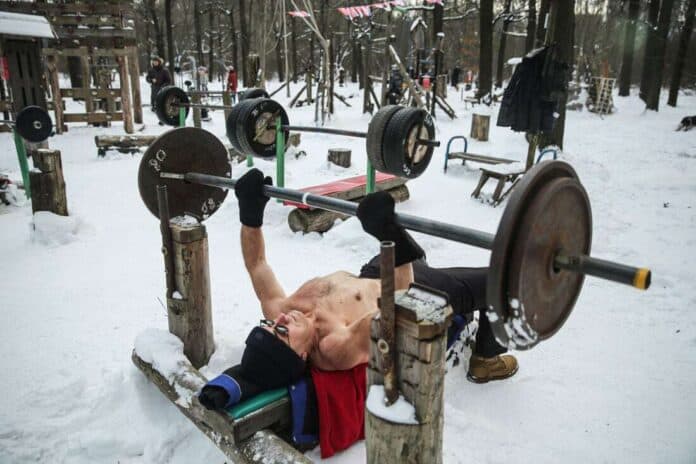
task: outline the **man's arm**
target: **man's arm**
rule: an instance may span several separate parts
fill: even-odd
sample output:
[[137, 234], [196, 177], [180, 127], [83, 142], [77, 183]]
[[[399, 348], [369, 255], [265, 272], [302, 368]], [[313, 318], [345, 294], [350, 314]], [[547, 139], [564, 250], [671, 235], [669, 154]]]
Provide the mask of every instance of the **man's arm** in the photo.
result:
[[242, 224], [241, 231], [241, 245], [244, 263], [253, 285], [255, 293], [261, 304], [264, 317], [268, 319], [274, 319], [281, 313], [281, 302], [285, 298], [285, 294], [275, 275], [266, 260], [265, 251], [265, 244], [261, 228], [248, 227]]
[[414, 273], [412, 263], [408, 262], [400, 266], [395, 267], [394, 273], [395, 283], [395, 290], [403, 290], [408, 289], [410, 284], [414, 281]]

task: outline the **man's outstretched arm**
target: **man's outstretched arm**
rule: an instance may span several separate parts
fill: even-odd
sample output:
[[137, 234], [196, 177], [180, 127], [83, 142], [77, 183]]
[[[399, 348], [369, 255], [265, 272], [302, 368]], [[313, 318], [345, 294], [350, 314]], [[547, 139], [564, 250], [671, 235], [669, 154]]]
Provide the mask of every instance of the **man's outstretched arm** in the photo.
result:
[[271, 185], [270, 177], [264, 177], [263, 173], [257, 169], [252, 169], [239, 178], [235, 186], [235, 194], [238, 199], [240, 220], [242, 224], [241, 233], [241, 243], [244, 262], [256, 294], [261, 304], [264, 317], [274, 320], [282, 310], [280, 304], [285, 295], [265, 257], [265, 245], [262, 230], [264, 208], [269, 199], [264, 193], [264, 185]]

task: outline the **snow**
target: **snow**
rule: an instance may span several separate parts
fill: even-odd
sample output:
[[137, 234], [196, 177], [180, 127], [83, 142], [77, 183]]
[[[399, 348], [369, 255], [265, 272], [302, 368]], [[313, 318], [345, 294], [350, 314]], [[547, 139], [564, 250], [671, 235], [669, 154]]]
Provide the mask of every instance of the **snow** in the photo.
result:
[[385, 406], [386, 396], [384, 386], [380, 385], [372, 385], [369, 389], [368, 396], [366, 402], [366, 409], [374, 415], [385, 420], [398, 424], [407, 424], [416, 425], [419, 423], [416, 418], [415, 412], [415, 408], [400, 394], [397, 400], [390, 406]]
[[[682, 116], [695, 113], [696, 96], [680, 94], [678, 109], [661, 104], [659, 113], [647, 112], [635, 94], [628, 98], [613, 98], [618, 111], [602, 118], [586, 111], [568, 113], [565, 150], [558, 158], [573, 164], [589, 194], [593, 210], [593, 256], [653, 268], [653, 285], [647, 292], [589, 277], [571, 316], [556, 336], [527, 351], [516, 352], [521, 370], [508, 380], [480, 385], [466, 381], [467, 357], [456, 366], [449, 364], [445, 381], [444, 462], [574, 462], [696, 463], [696, 324], [693, 262], [696, 257], [696, 131], [674, 132]], [[149, 382], [130, 360], [132, 350], [161, 349], [174, 360], [175, 344], [164, 335], [147, 349], [135, 338], [150, 328], [166, 332], [165, 279], [158, 220], [142, 205], [136, 182], [140, 156], [113, 152], [98, 158], [94, 135], [123, 135], [123, 125], [115, 122], [110, 129], [71, 124], [68, 133], [49, 139], [50, 146], [62, 152], [70, 220], [43, 214], [32, 218], [30, 202], [0, 207], [0, 249], [4, 270], [0, 286], [0, 349], [4, 374], [0, 390], [0, 463], [226, 463], [224, 455]], [[210, 272], [216, 352], [201, 373], [210, 379], [240, 359], [246, 336], [261, 314], [241, 258], [237, 204], [232, 193], [219, 211], [205, 222], [209, 240]], [[268, 261], [288, 292], [310, 278], [342, 269], [354, 272], [380, 248], [376, 240], [368, 240], [355, 218], [342, 221], [327, 234], [292, 234], [287, 224], [288, 208], [269, 201], [264, 222]], [[478, 169], [452, 160], [443, 174], [444, 143], [423, 176], [409, 182], [410, 200], [397, 206], [398, 211], [494, 233], [503, 210], [469, 198], [478, 181]], [[305, 133], [300, 147], [307, 157], [286, 157], [286, 186], [303, 187], [364, 173], [364, 140]], [[490, 252], [414, 233], [434, 266], [486, 266]], [[491, 124], [489, 142], [470, 141], [471, 152], [524, 161], [527, 149], [523, 135]], [[362, 98], [356, 86], [335, 89], [350, 98], [351, 109], [336, 101], [337, 113], [328, 125], [355, 130], [366, 127], [370, 116], [360, 114]], [[450, 87], [450, 101], [460, 117], [452, 122], [438, 111], [437, 137], [444, 142], [454, 135], [469, 134], [472, 113]], [[16, 182], [21, 179], [11, 134], [0, 134], [0, 169]], [[326, 149], [341, 146], [352, 150], [353, 166], [346, 169], [327, 168]], [[366, 459], [363, 442], [330, 459], [331, 463], [361, 463]], [[292, 124], [313, 124], [313, 106], [290, 110]], [[216, 110], [205, 127], [225, 140], [222, 112]], [[165, 131], [146, 108], [144, 134], [156, 135]], [[272, 161], [255, 160], [255, 165], [271, 176], [276, 172]], [[244, 163], [232, 166], [235, 178], [247, 171]], [[318, 448], [307, 455], [319, 462]], [[79, 110], [81, 104], [69, 102], [69, 110]], [[149, 101], [148, 88], [144, 86], [143, 101]], [[285, 91], [276, 96], [286, 105]]]

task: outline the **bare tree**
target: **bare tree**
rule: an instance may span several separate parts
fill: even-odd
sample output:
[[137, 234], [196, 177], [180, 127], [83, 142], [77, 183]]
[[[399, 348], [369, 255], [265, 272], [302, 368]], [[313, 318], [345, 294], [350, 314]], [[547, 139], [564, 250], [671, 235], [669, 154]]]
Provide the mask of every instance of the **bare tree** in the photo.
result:
[[503, 22], [499, 44], [496, 73], [496, 81], [495, 83], [496, 87], [502, 87], [505, 51], [509, 26], [512, 21], [510, 13], [512, 0], [505, 0], [504, 9], [501, 17]]
[[172, 12], [172, 0], [165, 0], [165, 25], [167, 40], [167, 59], [170, 71], [173, 73], [174, 63], [174, 46], [173, 35]]
[[640, 0], [629, 0], [628, 17], [625, 26], [624, 48], [623, 53], [623, 60], [619, 80], [619, 96], [629, 96], [632, 73], [632, 68], [634, 56], [634, 48], [636, 25], [640, 9]]
[[655, 65], [657, 34], [657, 24], [660, 8], [660, 0], [650, 0], [646, 31], [645, 50], [641, 77], [640, 92], [640, 98], [647, 102], [647, 96], [650, 84], [654, 74]]
[[685, 13], [685, 21], [680, 34], [679, 45], [672, 73], [672, 77], [669, 92], [668, 105], [672, 106], [676, 106], [678, 93], [679, 89], [687, 52], [692, 32], [694, 25], [694, 21], [696, 13], [696, 0], [689, 0]]
[[[555, 44], [555, 48], [556, 58], [561, 62], [567, 63], [572, 70], [574, 59], [575, 4], [575, 0], [564, 0], [562, 1], [555, 1], [553, 6], [556, 10], [555, 15], [555, 23], [552, 30], [551, 42]], [[565, 92], [559, 102], [558, 111], [559, 115], [548, 141], [551, 143], [563, 148], [567, 95]]]
[[528, 14], [526, 34], [525, 48], [525, 52], [531, 51], [534, 47], [535, 43], [536, 21], [536, 0], [528, 0]]
[[665, 53], [671, 18], [674, 2], [674, 0], [662, 0], [659, 17], [658, 24], [657, 38], [655, 50], [656, 54], [655, 58], [653, 78], [649, 84], [646, 105], [646, 109], [659, 110], [659, 97], [663, 79]]
[[249, 55], [249, 38], [247, 32], [247, 17], [245, 13], [245, 6], [246, 0], [239, 0], [239, 10], [241, 39], [242, 60], [241, 58], [243, 82], [246, 87], [248, 87], [250, 82], [255, 81], [248, 74], [247, 58]]
[[480, 35], [479, 33], [480, 42], [479, 72], [477, 97], [481, 98], [490, 93], [492, 86], [492, 56], [493, 52], [492, 48], [493, 16], [493, 0], [480, 0]]

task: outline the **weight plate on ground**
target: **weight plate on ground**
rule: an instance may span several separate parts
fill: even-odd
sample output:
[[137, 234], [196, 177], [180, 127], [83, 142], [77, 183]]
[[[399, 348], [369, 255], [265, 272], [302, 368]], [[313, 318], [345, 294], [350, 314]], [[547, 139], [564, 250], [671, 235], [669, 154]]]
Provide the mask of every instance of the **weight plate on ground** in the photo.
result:
[[385, 173], [387, 169], [384, 162], [383, 151], [384, 134], [387, 123], [398, 110], [403, 107], [396, 105], [388, 105], [381, 108], [372, 118], [368, 126], [366, 141], [366, 149], [368, 157], [373, 167], [377, 170]]
[[[242, 153], [264, 158], [270, 158], [276, 156], [276, 135], [275, 124], [276, 118], [280, 116], [282, 125], [289, 125], [289, 119], [283, 107], [273, 99], [252, 99], [240, 112], [236, 124], [236, 135]], [[288, 131], [283, 129], [285, 143], [287, 143]]]
[[415, 178], [421, 175], [427, 167], [432, 157], [434, 147], [418, 144], [418, 139], [434, 141], [435, 133], [434, 124], [430, 115], [424, 110], [411, 107], [402, 107], [391, 117], [386, 125], [382, 148], [384, 164], [388, 173], [405, 178]]
[[226, 133], [232, 147], [238, 152], [242, 153], [242, 149], [237, 136], [237, 123], [239, 116], [242, 112], [251, 102], [251, 100], [244, 100], [246, 101], [241, 101], [237, 104], [233, 106], [230, 112], [226, 121]]
[[[176, 127], [180, 125], [180, 120], [179, 115], [181, 104], [189, 104], [189, 98], [185, 91], [175, 86], [165, 86], [157, 93], [155, 101], [156, 113], [160, 122], [167, 125]], [[188, 117], [190, 107], [184, 107], [186, 117]]]
[[[563, 161], [546, 161], [533, 166], [515, 187], [499, 224], [491, 254], [487, 286], [488, 315], [494, 334], [500, 343], [511, 348], [528, 349], [543, 339], [550, 337], [562, 324], [572, 309], [583, 281], [583, 275], [566, 271], [555, 273], [552, 259], [559, 251], [565, 254], [588, 253], [591, 239], [591, 212], [587, 196], [572, 167]], [[554, 182], [559, 179], [571, 181], [560, 185]]]
[[42, 108], [38, 106], [27, 106], [17, 113], [16, 120], [16, 130], [23, 138], [30, 142], [37, 143], [44, 141], [51, 135], [53, 128], [52, 120], [47, 112]]
[[270, 98], [268, 93], [265, 89], [259, 88], [248, 88], [243, 91], [240, 96], [240, 100], [244, 100], [258, 98]]
[[155, 216], [159, 217], [156, 186], [167, 185], [169, 209], [171, 217], [180, 216], [185, 214], [195, 217], [201, 221], [213, 214], [223, 202], [228, 190], [181, 181], [183, 180], [160, 178], [160, 172], [183, 174], [190, 172], [200, 173], [231, 178], [231, 171], [227, 150], [217, 137], [205, 130], [191, 127], [184, 127], [171, 130], [160, 136], [148, 147], [141, 161], [138, 174], [138, 185], [141, 197], [146, 206]]

